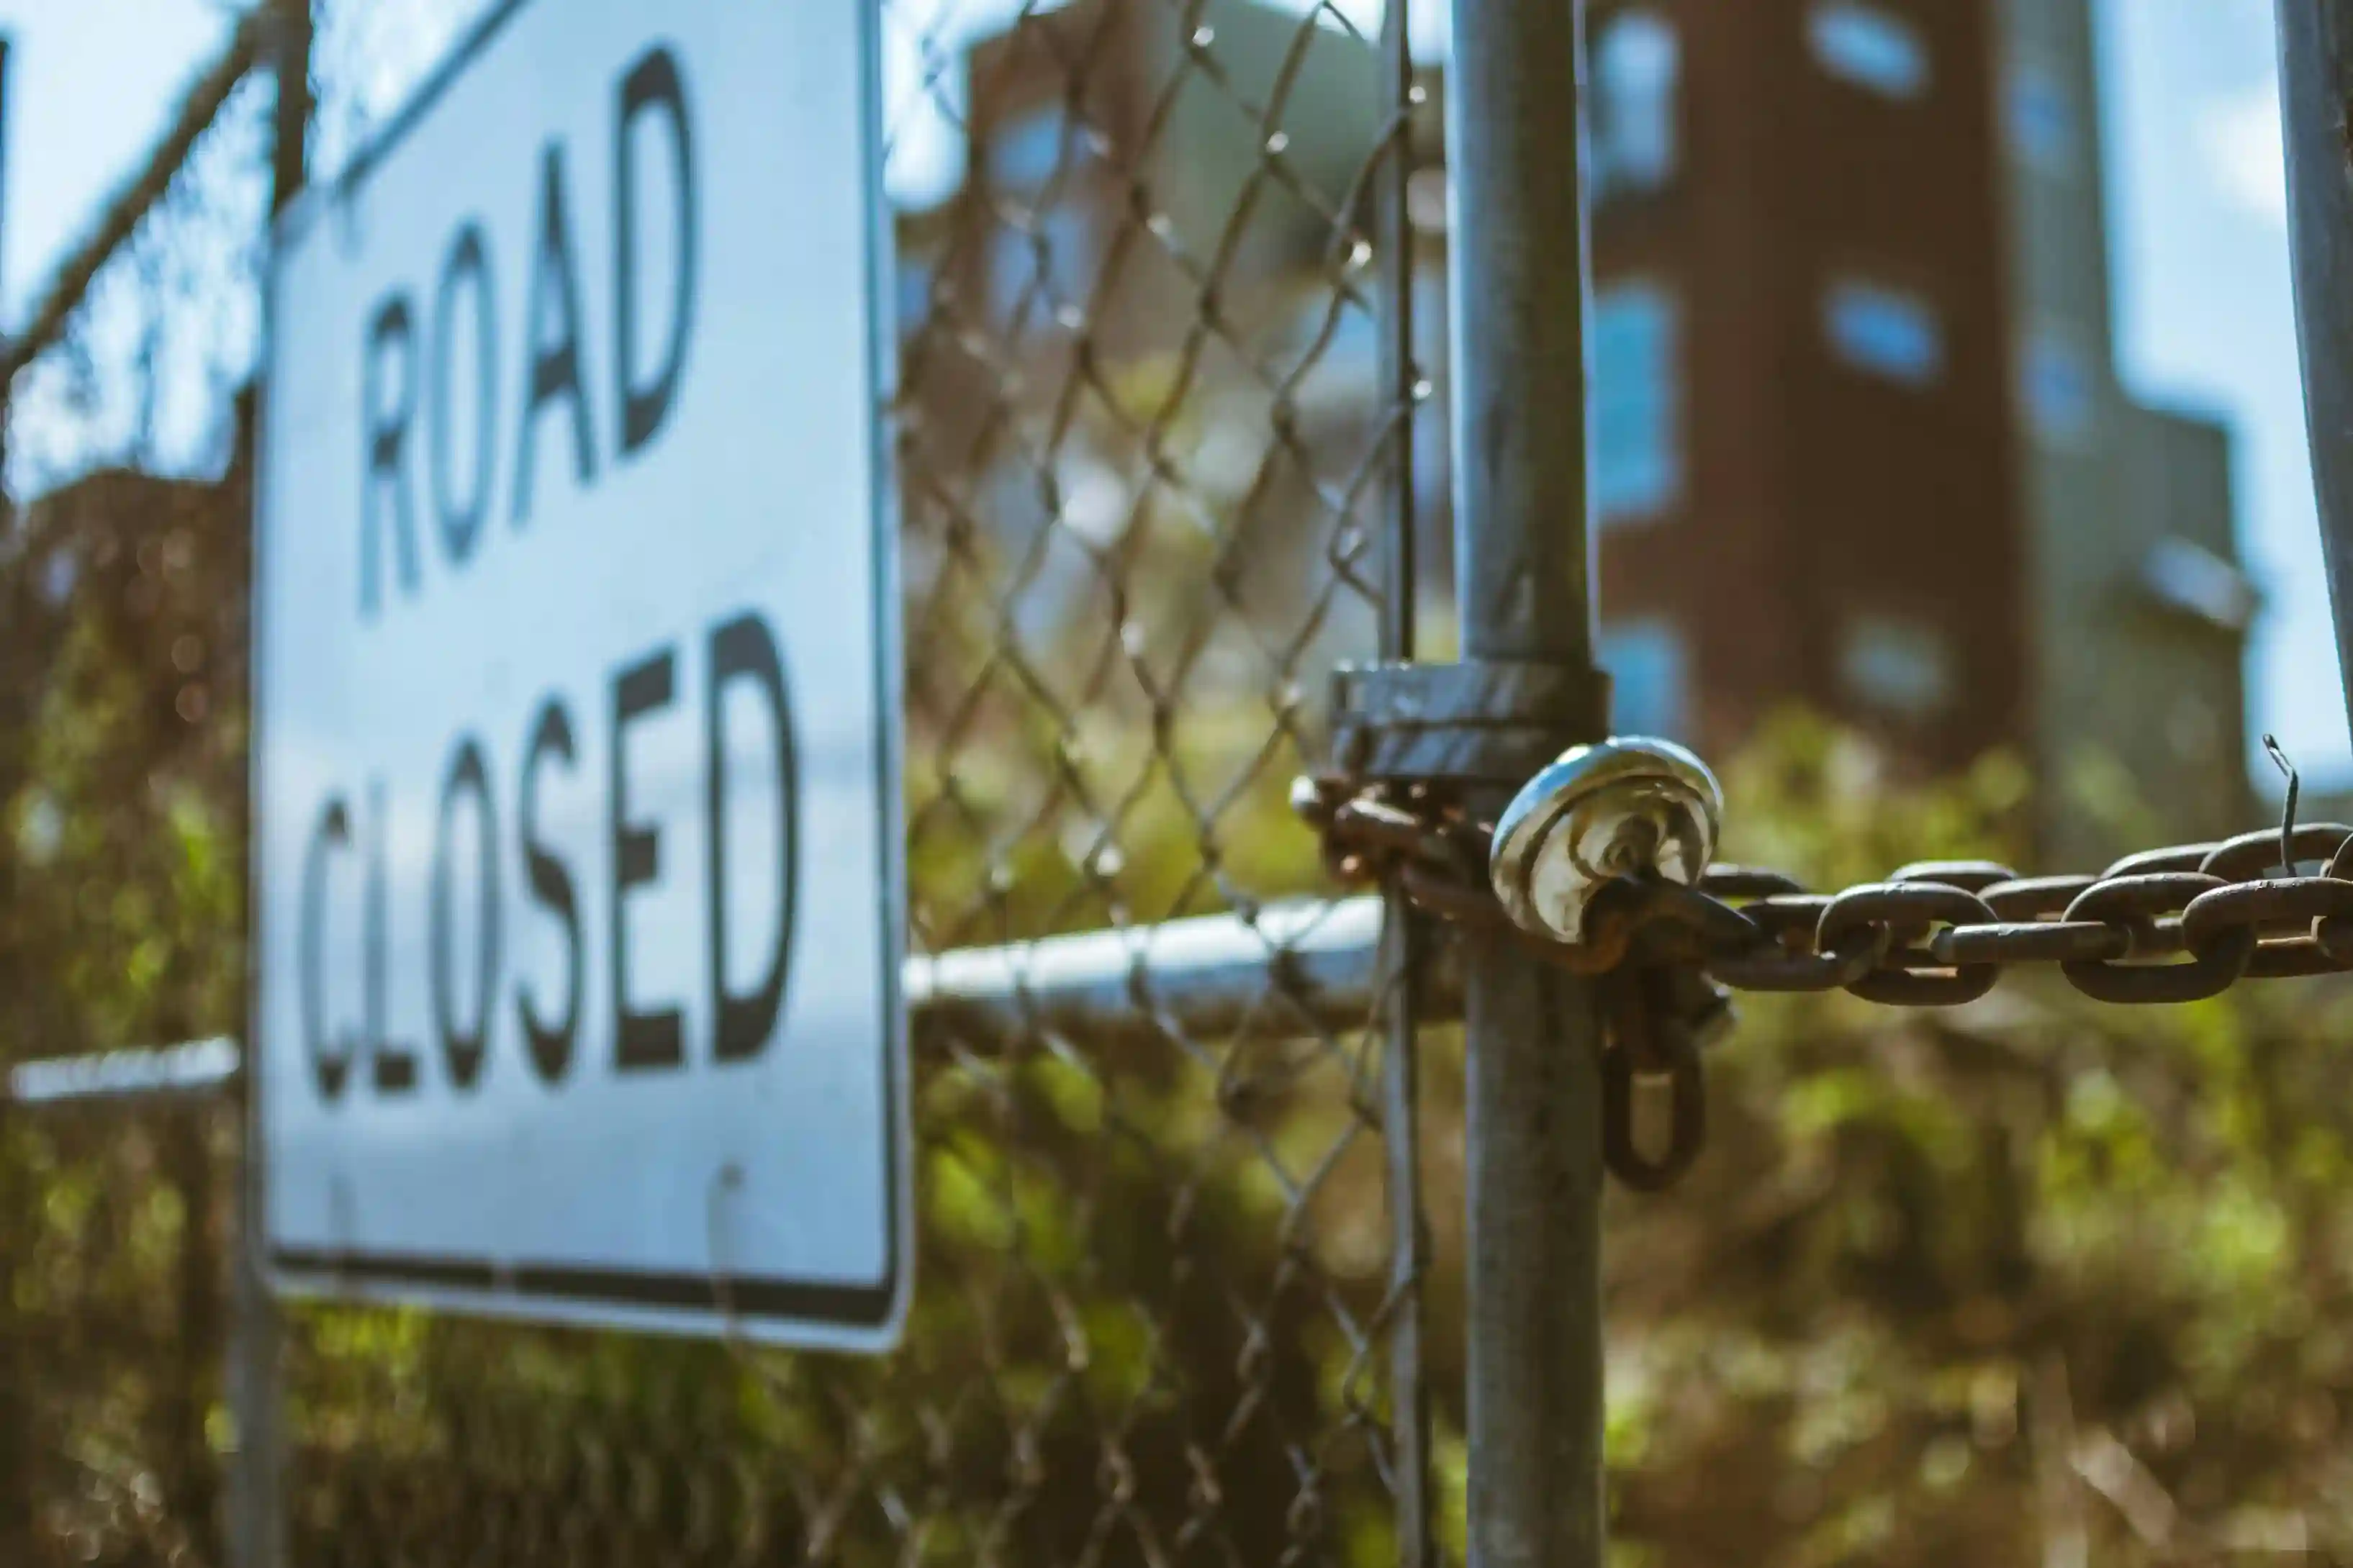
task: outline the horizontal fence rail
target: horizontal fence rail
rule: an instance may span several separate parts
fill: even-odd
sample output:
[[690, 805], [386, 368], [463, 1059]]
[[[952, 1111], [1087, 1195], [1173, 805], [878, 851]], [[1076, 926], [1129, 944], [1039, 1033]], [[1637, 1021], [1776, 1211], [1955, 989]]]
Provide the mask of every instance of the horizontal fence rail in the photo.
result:
[[[911, 959], [904, 968], [905, 992], [915, 1029], [952, 1027], [969, 1042], [1059, 1033], [1109, 1043], [1158, 1035], [1269, 1037], [1354, 1026], [1375, 1008], [1382, 974], [1379, 948], [1383, 911], [1377, 897], [1270, 907], [1250, 919], [1230, 915], [1172, 921], [1129, 931], [1103, 931]], [[66, 1109], [198, 1099], [232, 1091], [244, 1070], [242, 1047], [231, 1038], [19, 1063], [6, 1076], [6, 1101], [28, 1109]], [[1423, 1014], [1460, 1004], [1450, 990], [1433, 988]]]
[[24, 1062], [10, 1069], [6, 1085], [8, 1101], [27, 1109], [206, 1098], [233, 1089], [242, 1069], [242, 1052], [237, 1041], [216, 1038], [157, 1048], [120, 1050], [93, 1056]]

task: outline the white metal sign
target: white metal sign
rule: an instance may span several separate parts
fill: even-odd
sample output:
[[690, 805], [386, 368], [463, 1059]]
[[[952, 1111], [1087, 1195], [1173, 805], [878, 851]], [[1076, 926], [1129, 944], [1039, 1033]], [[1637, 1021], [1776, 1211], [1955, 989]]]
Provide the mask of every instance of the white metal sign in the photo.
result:
[[501, 6], [380, 146], [288, 216], [277, 250], [258, 559], [257, 1005], [269, 1250], [282, 1288], [562, 1321], [874, 1349], [895, 1339], [910, 1275], [900, 947], [895, 594], [879, 426], [881, 218], [872, 0], [542, 0]]

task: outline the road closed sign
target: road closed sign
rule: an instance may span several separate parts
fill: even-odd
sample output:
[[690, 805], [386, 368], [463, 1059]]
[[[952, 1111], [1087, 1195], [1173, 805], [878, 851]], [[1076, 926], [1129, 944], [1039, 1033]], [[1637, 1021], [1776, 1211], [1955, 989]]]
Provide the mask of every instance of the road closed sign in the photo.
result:
[[284, 1289], [539, 1319], [871, 1349], [895, 1339], [909, 1280], [892, 557], [880, 429], [881, 251], [871, 0], [543, 0], [501, 5], [376, 147], [287, 215], [276, 250], [257, 556], [257, 1040], [269, 1258]]

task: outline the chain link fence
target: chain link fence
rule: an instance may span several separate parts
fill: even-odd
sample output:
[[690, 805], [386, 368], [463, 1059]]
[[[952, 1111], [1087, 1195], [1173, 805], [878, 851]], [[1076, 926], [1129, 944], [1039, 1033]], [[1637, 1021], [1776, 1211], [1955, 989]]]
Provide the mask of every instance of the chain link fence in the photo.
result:
[[[241, 1009], [247, 406], [257, 346], [271, 89], [251, 74], [263, 40], [250, 26], [190, 86], [155, 160], [110, 202], [9, 348], [5, 528], [0, 530], [0, 1066], [234, 1031]], [[237, 1137], [216, 1098], [156, 1098], [52, 1112], [0, 1101], [0, 1560], [30, 1564], [222, 1562], [225, 1352]]]
[[[1435, 71], [1412, 60], [1398, 8], [1224, 0], [882, 0], [899, 361], [918, 1290], [903, 1348], [872, 1362], [322, 1306], [271, 1309], [240, 1237], [248, 456], [274, 148], [269, 10], [195, 79], [152, 170], [112, 200], [12, 349], [0, 584], [0, 1564], [113, 1564], [1420, 1563], [1465, 1555], [1469, 1116], [1457, 952], [1369, 896], [1343, 897], [1286, 795], [1324, 760], [1325, 678], [1337, 662], [1452, 651], [1416, 544], [1444, 531], [1446, 218]], [[1766, 879], [1715, 884], [1728, 908], [1625, 910], [1624, 938], [1830, 994], [1742, 999], [1737, 1048], [1710, 1054], [1709, 1155], [1672, 1196], [1614, 1211], [1608, 1265], [1611, 1563], [1896, 1565], [2353, 1560], [2353, 1271], [2343, 1223], [2345, 994], [2313, 980], [2123, 1014], [2030, 972], [1955, 1013], [1874, 1014], [1844, 989], [2000, 963], [2230, 950], [2233, 974], [2337, 967], [2327, 899], [2236, 893], [2270, 858], [2254, 839], [2168, 861], [2147, 901], [2055, 923], [2090, 879], [2013, 884], [1956, 867], [2000, 923], [1941, 896], [1880, 900], [1851, 950], [1821, 939], [1829, 902]], [[2017, 864], [2015, 769], [1907, 794], [1846, 742], [1799, 725], [1727, 769], [1735, 855], [1832, 889], [1929, 853]], [[467, 23], [463, 5], [319, 6], [310, 168], [326, 177]], [[1358, 872], [1433, 860], [1425, 814], [1348, 792]], [[2188, 931], [2189, 902], [2221, 891], [2222, 928]]]
[[[1011, 949], [1063, 933], [1115, 930], [1138, 945], [1158, 921], [1259, 911], [1321, 890], [1313, 851], [1286, 828], [1284, 791], [1310, 749], [1310, 683], [1337, 650], [1372, 651], [1398, 398], [1379, 380], [1372, 182], [1389, 138], [1376, 44], [1338, 15], [1155, 1], [1057, 7], [887, 5], [897, 223], [912, 944], [917, 962], [973, 948]], [[934, 1009], [916, 1036], [917, 1301], [902, 1352], [876, 1364], [344, 1312], [307, 1315], [293, 1349], [295, 1556], [302, 1562], [1365, 1562], [1392, 1557], [1399, 1474], [1386, 1346], [1402, 1289], [1390, 1250], [1376, 1037], [1292, 998], [1271, 931], [1259, 942], [1263, 977], [1224, 1031], [1151, 1009], [1147, 963], [1124, 1030], [1056, 1029], [1016, 1008], [982, 1027]]]
[[[883, 7], [897, 275], [916, 1135], [918, 1295], [902, 1351], [871, 1363], [327, 1307], [290, 1311], [279, 1353], [287, 1473], [275, 1487], [227, 1415], [235, 1226], [237, 1117], [219, 1063], [195, 1065], [211, 1093], [91, 1107], [95, 1065], [50, 1109], [23, 1074], [0, 1129], [0, 1236], [9, 1237], [0, 1328], [0, 1559], [26, 1563], [215, 1563], [265, 1506], [300, 1563], [1372, 1563], [1415, 1559], [1430, 1520], [1414, 1323], [1413, 1160], [1391, 1120], [1413, 1079], [1395, 965], [1373, 963], [1378, 911], [1334, 894], [1285, 798], [1318, 751], [1323, 680], [1335, 660], [1402, 651], [1389, 605], [1425, 390], [1404, 349], [1403, 163], [1410, 146], [1402, 36], [1360, 7], [1272, 7], [1245, 0], [888, 0]], [[6, 550], [0, 1006], [10, 1062], [238, 1032], [243, 999], [246, 515], [269, 164], [269, 28], [257, 20], [190, 101], [190, 121], [57, 310], [61, 330], [15, 378]], [[322, 17], [315, 168], [363, 139], [376, 22]], [[1093, 1001], [1058, 1006], [1046, 973], [1081, 952], [1098, 980]], [[1212, 994], [1198, 994], [1203, 942], [1219, 954]]]

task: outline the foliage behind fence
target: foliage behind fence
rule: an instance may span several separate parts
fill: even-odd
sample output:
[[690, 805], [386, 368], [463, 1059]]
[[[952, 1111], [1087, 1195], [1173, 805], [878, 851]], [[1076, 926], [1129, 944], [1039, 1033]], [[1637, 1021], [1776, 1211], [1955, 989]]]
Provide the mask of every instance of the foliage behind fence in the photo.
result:
[[[899, 238], [913, 940], [922, 954], [1218, 911], [1324, 891], [1311, 840], [1282, 816], [1282, 786], [1314, 753], [1323, 671], [1377, 647], [1387, 547], [1411, 523], [1396, 462], [1435, 412], [1382, 334], [1407, 268], [1383, 247], [1389, 148], [1407, 130], [1377, 45], [1331, 8], [1298, 16], [1226, 0], [1091, 0], [1053, 7], [888, 0]], [[873, 1363], [318, 1307], [296, 1311], [285, 1352], [289, 1533], [303, 1563], [1386, 1563], [1410, 1551], [1419, 1509], [1415, 1398], [1431, 1401], [1440, 1554], [1460, 1553], [1463, 1127], [1458, 1035], [1422, 1031], [1421, 1230], [1396, 1223], [1386, 1016], [1335, 1033], [1285, 989], [1281, 965], [1235, 1032], [1205, 1038], [1147, 1008], [1115, 1037], [939, 1022], [918, 1041], [919, 1297], [904, 1350]], [[1612, 1463], [1629, 1563], [2158, 1563], [2295, 1544], [2353, 1552], [2353, 1340], [2342, 1184], [2353, 1137], [2331, 1064], [2341, 997], [2228, 998], [2130, 1023], [2028, 984], [1953, 1019], [1886, 1021], [1836, 997], [1752, 1008], [1720, 1074], [1714, 1149], [1685, 1193], [1612, 1210]], [[246, 85], [14, 392], [8, 536], [0, 545], [0, 1063], [236, 1031], [243, 1010], [245, 437], [264, 191], [266, 83]], [[189, 1105], [48, 1113], [0, 1105], [0, 1563], [217, 1563], [238, 1454], [223, 1390], [238, 1131], [233, 1107]], [[1794, 723], [1733, 773], [1737, 848], [1834, 883], [1926, 852], [1998, 853], [2025, 784], [1999, 763], [1944, 790], [1891, 792], [1862, 747]], [[322, 144], [350, 140], [350, 40], [326, 50]]]
[[[913, 944], [919, 953], [1260, 906], [1319, 887], [1314, 850], [1286, 827], [1283, 791], [1311, 748], [1311, 689], [1337, 649], [1370, 654], [1401, 402], [1381, 378], [1374, 177], [1397, 120], [1380, 102], [1377, 45], [1338, 16], [1148, 0], [1056, 8], [892, 6], [893, 131], [932, 159], [899, 208]], [[1401, 1299], [1391, 1261], [1375, 1035], [1331, 1032], [1286, 996], [1272, 969], [1257, 1015], [1235, 1038], [1196, 1038], [1162, 1018], [1110, 1045], [1032, 1030], [927, 1028], [916, 1047], [921, 1292], [903, 1351], [874, 1365], [321, 1308], [297, 1313], [287, 1352], [290, 1533], [301, 1562], [792, 1561], [1372, 1561], [1395, 1552], [1388, 1331]], [[250, 372], [266, 147], [248, 92], [233, 92], [170, 189], [99, 270], [69, 333], [16, 381], [7, 689], [5, 1036], [12, 1058], [237, 1032], [242, 995], [244, 458], [251, 429], [232, 395]], [[32, 1560], [217, 1561], [222, 1468], [234, 1456], [220, 1381], [234, 1115], [195, 1110], [121, 1121], [8, 1119], [9, 1347], [34, 1398], [13, 1405]]]

